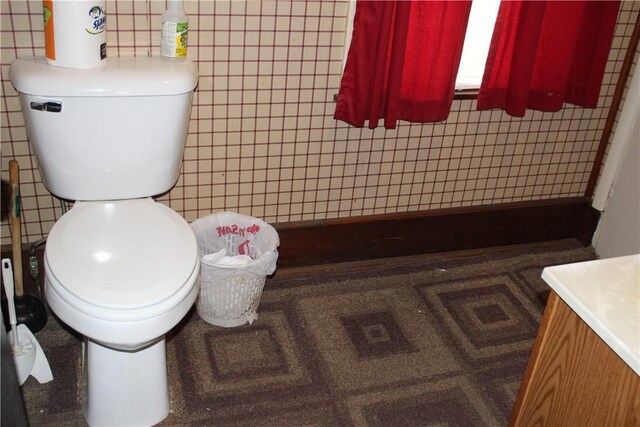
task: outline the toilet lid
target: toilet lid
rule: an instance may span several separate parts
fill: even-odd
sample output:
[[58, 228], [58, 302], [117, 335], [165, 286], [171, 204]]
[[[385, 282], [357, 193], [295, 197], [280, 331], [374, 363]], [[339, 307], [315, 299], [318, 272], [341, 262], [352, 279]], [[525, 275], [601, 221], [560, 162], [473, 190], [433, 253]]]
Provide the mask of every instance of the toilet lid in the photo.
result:
[[93, 305], [107, 308], [128, 309], [140, 308], [156, 304], [170, 297], [179, 290], [193, 273], [199, 256], [195, 237], [188, 223], [176, 212], [166, 206], [151, 199], [103, 202], [78, 202], [55, 223], [47, 239], [45, 255], [51, 271], [58, 283], [75, 296]]

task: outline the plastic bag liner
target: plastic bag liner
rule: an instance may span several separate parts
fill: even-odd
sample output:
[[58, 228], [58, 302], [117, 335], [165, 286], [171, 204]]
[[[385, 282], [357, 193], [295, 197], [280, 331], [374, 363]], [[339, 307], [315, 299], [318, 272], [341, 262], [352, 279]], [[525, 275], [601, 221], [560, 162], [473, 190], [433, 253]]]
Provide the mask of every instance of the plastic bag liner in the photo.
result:
[[200, 285], [200, 293], [196, 306], [199, 316], [204, 320], [214, 325], [226, 327], [238, 326], [255, 321], [258, 317], [257, 310], [267, 276], [275, 272], [278, 255], [279, 237], [274, 228], [262, 220], [253, 217], [225, 211], [208, 215], [190, 223], [195, 234], [201, 258]]

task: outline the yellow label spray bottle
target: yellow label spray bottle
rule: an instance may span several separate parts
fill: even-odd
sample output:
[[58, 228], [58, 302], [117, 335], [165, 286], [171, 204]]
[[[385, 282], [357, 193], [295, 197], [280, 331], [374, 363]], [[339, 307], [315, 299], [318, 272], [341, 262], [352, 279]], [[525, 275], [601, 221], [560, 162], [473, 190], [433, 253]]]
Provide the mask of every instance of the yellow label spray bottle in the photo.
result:
[[167, 9], [163, 15], [162, 20], [161, 49], [161, 55], [163, 59], [174, 61], [180, 61], [185, 59], [187, 54], [188, 23], [189, 19], [184, 11], [183, 0], [167, 0]]

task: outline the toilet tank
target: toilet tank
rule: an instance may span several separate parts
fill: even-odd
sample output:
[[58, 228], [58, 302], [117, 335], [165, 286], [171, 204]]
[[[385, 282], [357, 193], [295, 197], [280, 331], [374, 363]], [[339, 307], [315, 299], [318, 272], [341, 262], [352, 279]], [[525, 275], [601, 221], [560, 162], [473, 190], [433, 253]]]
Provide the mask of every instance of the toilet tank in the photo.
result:
[[153, 57], [110, 58], [102, 69], [78, 70], [47, 65], [45, 58], [18, 59], [10, 67], [10, 80], [19, 93], [29, 138], [45, 185], [50, 192], [61, 198], [71, 200], [104, 200], [127, 199], [151, 196], [168, 191], [178, 180], [188, 129], [193, 92], [198, 80], [197, 70], [192, 61], [169, 62]]

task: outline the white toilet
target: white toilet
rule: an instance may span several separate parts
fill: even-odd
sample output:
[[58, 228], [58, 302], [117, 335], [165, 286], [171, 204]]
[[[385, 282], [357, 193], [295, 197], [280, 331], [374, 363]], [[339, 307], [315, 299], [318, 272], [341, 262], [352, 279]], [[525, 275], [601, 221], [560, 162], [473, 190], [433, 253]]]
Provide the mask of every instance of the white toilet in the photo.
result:
[[158, 58], [110, 58], [105, 67], [89, 70], [74, 70], [47, 65], [44, 58], [17, 59], [10, 68], [10, 80], [20, 95], [29, 136], [45, 186], [56, 196], [77, 202], [54, 225], [48, 237], [45, 252], [45, 293], [50, 307], [61, 320], [85, 337], [84, 358], [87, 390], [84, 411], [89, 425], [150, 425], [162, 421], [169, 413], [165, 343], [164, 335], [184, 317], [195, 301], [198, 291], [199, 256], [195, 237], [189, 225], [179, 214], [149, 197], [168, 191], [177, 182], [186, 140], [193, 93], [198, 77], [195, 65], [189, 60], [180, 63], [166, 62]]

